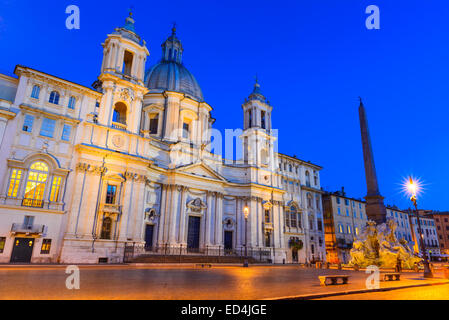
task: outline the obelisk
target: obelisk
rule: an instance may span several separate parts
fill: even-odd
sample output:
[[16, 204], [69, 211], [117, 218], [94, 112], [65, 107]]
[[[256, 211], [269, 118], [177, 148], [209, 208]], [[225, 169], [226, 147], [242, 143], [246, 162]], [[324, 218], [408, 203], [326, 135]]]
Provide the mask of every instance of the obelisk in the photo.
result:
[[369, 220], [372, 220], [379, 224], [386, 222], [386, 209], [383, 201], [384, 197], [382, 197], [379, 190], [375, 166], [372, 147], [368, 128], [368, 124], [365, 109], [360, 97], [359, 116], [363, 150], [365, 171], [367, 188], [367, 195], [365, 196], [366, 204], [366, 213]]

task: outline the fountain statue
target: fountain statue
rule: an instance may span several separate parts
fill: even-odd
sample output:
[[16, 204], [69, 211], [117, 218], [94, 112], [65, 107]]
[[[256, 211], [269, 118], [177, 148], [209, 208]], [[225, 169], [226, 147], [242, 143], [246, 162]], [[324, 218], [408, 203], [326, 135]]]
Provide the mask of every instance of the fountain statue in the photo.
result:
[[373, 221], [368, 221], [364, 232], [354, 241], [353, 246], [350, 252], [351, 258], [349, 265], [356, 266], [364, 268], [371, 265], [374, 265], [385, 268], [395, 268], [398, 260], [400, 260], [404, 269], [413, 269], [416, 263], [420, 262], [421, 258], [414, 254], [405, 239], [398, 240], [395, 235], [395, 231], [397, 227], [396, 221], [390, 219], [385, 223], [378, 225]]

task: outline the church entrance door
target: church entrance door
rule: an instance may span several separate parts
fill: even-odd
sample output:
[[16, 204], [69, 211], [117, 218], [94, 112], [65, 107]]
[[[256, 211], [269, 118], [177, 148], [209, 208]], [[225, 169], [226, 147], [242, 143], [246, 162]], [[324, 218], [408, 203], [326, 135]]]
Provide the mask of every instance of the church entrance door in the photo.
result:
[[146, 225], [145, 234], [145, 248], [147, 251], [152, 249], [153, 245], [153, 239], [154, 225]]
[[224, 231], [224, 249], [228, 251], [232, 250], [233, 246], [232, 235], [233, 237], [233, 232], [231, 231]]
[[187, 243], [188, 251], [194, 251], [192, 252], [198, 251], [199, 247], [200, 233], [200, 217], [190, 216], [189, 217], [188, 228], [188, 232]]

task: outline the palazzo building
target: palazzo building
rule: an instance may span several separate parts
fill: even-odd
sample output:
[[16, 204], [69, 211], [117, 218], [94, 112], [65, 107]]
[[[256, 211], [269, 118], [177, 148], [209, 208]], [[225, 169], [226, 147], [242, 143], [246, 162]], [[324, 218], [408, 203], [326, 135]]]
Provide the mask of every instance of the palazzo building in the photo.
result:
[[[237, 251], [246, 246], [253, 249], [270, 248], [271, 262], [302, 262], [325, 259], [323, 220], [321, 202], [320, 173], [321, 167], [277, 152], [274, 147], [276, 138], [272, 130], [271, 116], [275, 109], [266, 99], [257, 83], [242, 107], [243, 132], [241, 136], [243, 159], [229, 160], [211, 152], [212, 108], [205, 100], [199, 84], [183, 63], [183, 48], [175, 29], [162, 45], [162, 59], [145, 72], [149, 52], [145, 43], [135, 31], [134, 20], [130, 14], [124, 26], [109, 34], [103, 44], [103, 59], [98, 80], [89, 88], [28, 67], [17, 65], [14, 71], [15, 77], [0, 74], [0, 263], [17, 262], [48, 263], [115, 263], [123, 261], [125, 246], [131, 245], [149, 250], [159, 247], [202, 253], [206, 249]], [[244, 213], [245, 206], [249, 213], [246, 225]]]

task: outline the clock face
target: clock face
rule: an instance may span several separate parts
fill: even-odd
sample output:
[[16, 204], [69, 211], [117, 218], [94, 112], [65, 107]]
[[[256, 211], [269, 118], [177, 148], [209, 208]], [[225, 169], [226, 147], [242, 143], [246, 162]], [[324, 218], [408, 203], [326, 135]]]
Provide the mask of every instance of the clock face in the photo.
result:
[[117, 134], [112, 137], [112, 142], [115, 147], [119, 148], [123, 147], [124, 143], [124, 138], [120, 135]]

